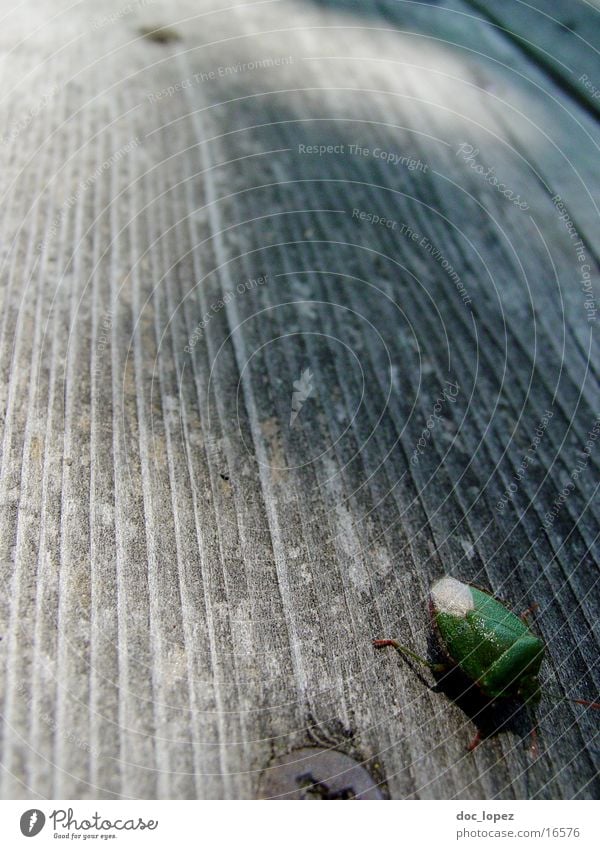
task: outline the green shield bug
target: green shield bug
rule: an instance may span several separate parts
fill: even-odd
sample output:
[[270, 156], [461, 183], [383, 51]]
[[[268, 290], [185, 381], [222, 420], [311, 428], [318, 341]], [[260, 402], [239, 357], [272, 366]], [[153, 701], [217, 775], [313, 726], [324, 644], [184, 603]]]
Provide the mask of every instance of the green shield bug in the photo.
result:
[[[392, 646], [405, 655], [439, 673], [458, 667], [467, 679], [474, 683], [485, 698], [491, 702], [504, 698], [515, 698], [534, 709], [541, 697], [539, 674], [545, 651], [544, 642], [531, 631], [526, 621], [526, 612], [519, 617], [489, 593], [446, 575], [433, 584], [430, 591], [430, 608], [439, 644], [447, 659], [447, 663], [433, 663], [393, 640], [373, 640], [374, 647]], [[599, 709], [600, 704], [581, 699], [571, 699], [576, 703]], [[473, 750], [481, 740], [479, 731], [468, 749]], [[536, 734], [534, 725], [532, 732], [534, 752]]]

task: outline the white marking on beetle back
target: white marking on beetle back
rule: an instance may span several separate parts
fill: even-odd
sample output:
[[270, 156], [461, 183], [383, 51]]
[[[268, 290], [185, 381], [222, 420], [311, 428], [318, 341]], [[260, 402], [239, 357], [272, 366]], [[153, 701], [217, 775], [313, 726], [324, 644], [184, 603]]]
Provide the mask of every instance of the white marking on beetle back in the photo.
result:
[[474, 609], [474, 603], [471, 591], [468, 585], [461, 582], [449, 576], [445, 576], [434, 584], [431, 589], [431, 595], [435, 611], [454, 615], [460, 617], [465, 617], [470, 610]]

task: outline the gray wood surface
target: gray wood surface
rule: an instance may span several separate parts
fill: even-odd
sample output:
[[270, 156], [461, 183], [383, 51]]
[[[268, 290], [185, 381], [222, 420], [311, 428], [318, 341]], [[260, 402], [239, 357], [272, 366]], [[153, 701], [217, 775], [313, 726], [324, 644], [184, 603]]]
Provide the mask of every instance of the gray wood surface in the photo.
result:
[[[373, 651], [371, 638], [393, 635], [420, 653], [428, 649], [427, 588], [443, 572], [490, 588], [518, 611], [537, 601], [535, 628], [549, 646], [543, 674], [557, 693], [593, 698], [598, 695], [598, 314], [598, 132], [592, 100], [561, 78], [556, 60], [579, 70], [569, 45], [517, 9], [486, 21], [486, 3], [336, 2], [277, 0], [265, 3], [110, 1], [104, 3], [30, 2], [2, 5], [2, 255], [0, 331], [0, 683], [2, 798], [254, 798], [271, 760], [308, 745], [335, 748], [365, 764], [391, 798], [588, 798], [598, 795], [599, 716], [579, 705], [541, 702], [539, 759], [531, 760], [523, 716], [467, 754], [476, 726], [466, 711], [393, 653]], [[597, 4], [583, 1], [551, 5], [572, 9], [589, 49], [580, 68], [600, 87]], [[463, 146], [525, 205], [521, 209], [466, 162]], [[308, 368], [303, 404], [291, 426], [294, 386]], [[582, 267], [589, 268], [594, 296], [583, 291]], [[539, 59], [553, 49], [554, 69]]]
[[513, 40], [527, 56], [537, 63], [587, 109], [597, 115], [600, 108], [600, 91], [597, 78], [600, 55], [598, 49], [596, 16], [599, 5], [597, 0], [585, 0], [581, 2], [569, 2], [565, 0], [509, 0], [497, 4], [490, 0], [467, 0], [475, 10], [483, 12], [484, 18], [500, 28], [505, 36]]

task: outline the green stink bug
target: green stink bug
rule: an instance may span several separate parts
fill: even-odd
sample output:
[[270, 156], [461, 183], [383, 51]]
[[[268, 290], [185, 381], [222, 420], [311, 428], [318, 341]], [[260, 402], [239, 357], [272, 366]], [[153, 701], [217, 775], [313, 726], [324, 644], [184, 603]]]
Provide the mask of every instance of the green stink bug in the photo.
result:
[[[456, 665], [468, 679], [476, 684], [483, 696], [491, 702], [501, 698], [517, 698], [533, 709], [541, 697], [539, 674], [545, 651], [544, 643], [528, 627], [524, 614], [517, 616], [489, 593], [446, 575], [431, 586], [430, 607], [440, 645], [450, 663], [432, 663], [393, 640], [373, 640], [374, 647], [392, 646], [405, 655], [437, 672], [444, 672]], [[599, 709], [600, 704], [580, 699], [572, 699], [577, 703]], [[481, 740], [479, 731], [469, 749], [475, 748]], [[531, 735], [535, 742], [535, 726]]]

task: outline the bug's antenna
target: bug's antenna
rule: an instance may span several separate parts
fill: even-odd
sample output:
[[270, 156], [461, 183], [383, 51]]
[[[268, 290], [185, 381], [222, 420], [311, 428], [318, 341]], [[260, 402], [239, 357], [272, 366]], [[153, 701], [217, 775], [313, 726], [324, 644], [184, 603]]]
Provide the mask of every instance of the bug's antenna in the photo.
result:
[[429, 668], [435, 672], [443, 672], [447, 669], [446, 664], [436, 663], [431, 662], [404, 646], [400, 644], [395, 640], [387, 639], [374, 639], [372, 642], [375, 648], [393, 647], [396, 651]]
[[549, 694], [547, 690], [543, 690], [543, 695], [551, 701], [558, 703], [566, 701], [584, 706], [596, 710], [600, 710], [600, 701], [596, 701], [585, 699], [575, 698], [558, 695], [553, 693]]

